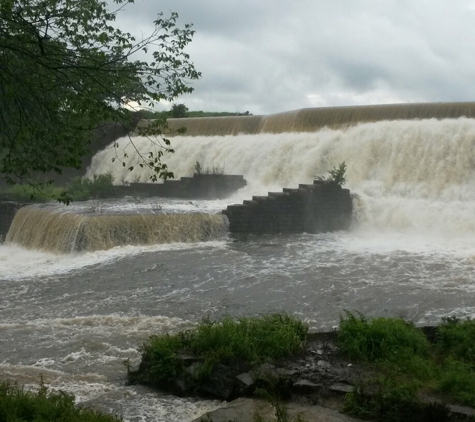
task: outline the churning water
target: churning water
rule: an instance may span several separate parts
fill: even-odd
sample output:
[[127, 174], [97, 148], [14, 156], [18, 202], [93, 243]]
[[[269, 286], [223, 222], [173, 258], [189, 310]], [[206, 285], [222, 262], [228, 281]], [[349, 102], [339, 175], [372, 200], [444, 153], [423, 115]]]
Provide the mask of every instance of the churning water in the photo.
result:
[[[372, 316], [400, 316], [421, 323], [437, 323], [443, 315], [475, 316], [475, 120], [462, 118], [441, 120], [384, 121], [335, 130], [323, 129], [316, 132], [172, 138], [175, 154], [165, 158], [177, 177], [188, 176], [197, 160], [205, 167], [223, 166], [227, 174], [243, 174], [249, 185], [225, 201], [190, 201], [112, 202], [99, 205], [103, 209], [153, 215], [157, 209], [191, 213], [193, 209], [212, 217], [229, 204], [284, 187], [298, 187], [343, 161], [348, 165], [347, 184], [354, 196], [355, 218], [350, 232], [232, 238], [221, 234], [208, 241], [192, 237], [189, 244], [167, 239], [168, 243], [119, 246], [106, 250], [53, 254], [25, 241], [22, 248], [13, 242], [0, 246], [0, 322], [0, 374], [28, 384], [36, 383], [41, 372], [53, 387], [76, 393], [78, 400], [123, 413], [126, 420], [143, 421], [189, 420], [219, 403], [174, 398], [141, 388], [125, 387], [122, 360], [129, 357], [138, 362], [137, 345], [153, 333], [174, 332], [198, 322], [202, 317], [235, 316], [284, 311], [306, 320], [314, 329], [335, 326], [342, 310], [356, 310]], [[117, 182], [149, 179], [147, 173], [129, 173], [110, 162], [115, 151], [110, 147], [96, 156], [88, 174], [112, 171]], [[58, 208], [41, 211], [83, 216], [98, 203], [90, 202], [67, 211]], [[149, 146], [145, 138], [136, 137], [133, 144], [146, 153]], [[126, 147], [128, 139], [119, 140], [120, 149]], [[130, 150], [131, 163], [136, 159]]]

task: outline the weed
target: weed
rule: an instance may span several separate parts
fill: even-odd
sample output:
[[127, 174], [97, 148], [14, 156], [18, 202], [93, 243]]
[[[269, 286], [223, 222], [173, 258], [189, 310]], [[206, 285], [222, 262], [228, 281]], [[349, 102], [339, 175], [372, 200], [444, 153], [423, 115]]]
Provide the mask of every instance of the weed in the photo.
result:
[[315, 180], [324, 181], [333, 181], [337, 183], [341, 186], [343, 186], [346, 182], [346, 175], [347, 167], [345, 162], [343, 161], [337, 166], [339, 167], [334, 167], [330, 170], [328, 171], [329, 175], [330, 176], [324, 177], [326, 176], [317, 176], [316, 175]]

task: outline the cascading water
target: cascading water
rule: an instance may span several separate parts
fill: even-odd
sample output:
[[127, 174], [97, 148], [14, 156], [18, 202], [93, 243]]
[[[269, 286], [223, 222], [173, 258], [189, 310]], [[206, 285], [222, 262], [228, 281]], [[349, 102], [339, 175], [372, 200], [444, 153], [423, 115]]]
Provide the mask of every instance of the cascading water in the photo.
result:
[[[3, 291], [0, 300], [0, 378], [8, 377], [30, 385], [38, 380], [40, 372], [53, 388], [75, 393], [81, 402], [122, 413], [126, 421], [186, 421], [219, 404], [175, 398], [133, 386], [124, 386], [125, 372], [121, 362], [130, 356], [132, 365], [138, 363], [137, 345], [150, 335], [187, 328], [203, 317], [237, 316], [286, 311], [307, 321], [312, 328], [332, 327], [345, 309], [360, 311], [369, 316], [400, 316], [418, 323], [439, 323], [441, 316], [475, 317], [475, 120], [470, 118], [385, 121], [375, 117], [437, 117], [470, 116], [470, 105], [457, 106], [437, 105], [419, 106], [338, 110], [323, 110], [341, 123], [351, 119], [366, 121], [371, 112], [375, 121], [346, 127], [298, 132], [307, 118], [315, 124], [316, 115], [305, 111], [287, 113], [286, 123], [271, 123], [275, 116], [264, 119], [272, 132], [284, 127], [285, 133], [264, 133], [262, 117], [236, 118], [245, 126], [250, 122], [256, 127], [246, 135], [225, 125], [214, 131], [212, 122], [200, 123], [204, 132], [223, 132], [226, 136], [201, 136], [191, 130], [186, 137], [176, 136], [171, 140], [176, 153], [164, 158], [177, 177], [190, 175], [197, 160], [205, 167], [224, 166], [226, 174], [243, 174], [249, 185], [224, 201], [176, 201], [166, 205], [153, 198], [148, 204], [120, 201], [102, 204], [100, 213], [95, 203], [75, 204], [72, 212], [58, 206], [27, 208], [11, 229], [9, 244], [0, 245], [0, 281]], [[347, 184], [354, 195], [355, 217], [352, 231], [313, 235], [251, 236], [245, 239], [220, 238], [210, 241], [192, 236], [193, 243], [149, 244], [153, 242], [125, 240], [128, 245], [92, 252], [53, 254], [36, 249], [55, 236], [61, 219], [71, 227], [66, 249], [77, 243], [80, 224], [91, 223], [91, 234], [103, 238], [97, 225], [127, 214], [138, 225], [132, 231], [140, 231], [147, 219], [197, 213], [215, 218], [229, 204], [285, 187], [306, 183], [344, 160], [348, 167]], [[124, 181], [148, 180], [149, 173], [128, 172], [110, 161], [115, 151], [111, 146], [95, 156], [88, 175], [112, 171], [118, 184]], [[134, 145], [146, 153], [150, 145], [146, 138], [133, 137]], [[22, 236], [32, 249], [23, 249], [12, 238]], [[129, 139], [119, 139], [119, 148], [125, 147]], [[42, 236], [35, 232], [42, 225], [47, 228]], [[130, 148], [131, 165], [135, 158]]]
[[68, 212], [62, 206], [37, 208], [36, 206], [24, 207], [18, 211], [6, 238], [6, 242], [18, 244], [28, 248], [60, 253], [105, 250], [118, 246], [133, 245], [145, 245], [161, 243], [194, 242], [212, 240], [222, 237], [226, 234], [226, 219], [221, 215], [189, 213], [173, 214], [142, 214], [117, 215], [111, 214], [93, 215], [87, 215]]
[[[357, 226], [380, 230], [404, 230], [427, 234], [438, 232], [451, 236], [462, 236], [475, 233], [475, 221], [472, 217], [475, 211], [475, 119], [458, 119], [410, 121], [386, 121], [362, 124], [341, 130], [325, 129], [311, 133], [261, 134], [257, 135], [173, 137], [173, 147], [176, 152], [166, 157], [167, 163], [177, 177], [189, 176], [195, 162], [199, 161], [205, 167], [224, 166], [226, 174], [244, 174], [249, 185], [227, 202], [233, 202], [283, 187], [296, 187], [300, 183], [309, 183], [317, 175], [323, 174], [331, 167], [345, 160], [348, 167], [348, 186], [355, 195]], [[144, 170], [131, 173], [111, 162], [115, 150], [111, 148], [96, 154], [87, 175], [112, 172], [117, 183], [139, 178], [145, 183], [151, 175]], [[139, 151], [147, 152], [149, 141], [146, 137], [137, 137], [132, 140]], [[128, 137], [118, 140], [119, 148], [124, 148], [129, 142]], [[131, 164], [138, 158], [130, 153]]]

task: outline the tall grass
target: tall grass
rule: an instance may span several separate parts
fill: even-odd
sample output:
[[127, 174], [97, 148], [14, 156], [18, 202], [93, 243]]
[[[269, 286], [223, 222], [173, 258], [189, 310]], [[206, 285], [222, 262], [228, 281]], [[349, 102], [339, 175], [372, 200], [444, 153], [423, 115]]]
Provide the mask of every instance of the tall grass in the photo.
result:
[[142, 358], [141, 366], [137, 372], [129, 371], [129, 380], [164, 386], [183, 372], [183, 363], [177, 354], [187, 353], [199, 358], [202, 362], [200, 371], [196, 373], [196, 378], [201, 379], [206, 377], [214, 366], [220, 363], [225, 364], [238, 364], [253, 366], [263, 362], [289, 356], [302, 350], [307, 334], [307, 326], [300, 321], [286, 315], [276, 314], [253, 318], [241, 318], [237, 320], [226, 318], [220, 322], [215, 322], [208, 319], [204, 320], [196, 329], [183, 332], [176, 335], [153, 336], [140, 347]]
[[[341, 318], [338, 344], [342, 354], [351, 359], [371, 364], [377, 376], [366, 381], [366, 388], [374, 393], [368, 396], [361, 392], [365, 386], [361, 386], [347, 397], [347, 411], [361, 417], [366, 412], [381, 419], [391, 420], [395, 407], [418, 408], [422, 413], [434, 410], [419, 402], [418, 397], [422, 392], [470, 406], [475, 406], [475, 321], [446, 320], [438, 327], [435, 344], [431, 344], [420, 330], [416, 329], [412, 324], [397, 318], [384, 318], [368, 319], [361, 315], [356, 315], [348, 312]], [[383, 417], [384, 411], [389, 413]]]
[[74, 401], [74, 397], [63, 392], [55, 393], [48, 393], [45, 386], [41, 385], [39, 392], [28, 391], [8, 382], [5, 382], [0, 385], [0, 421], [11, 422], [120, 422], [122, 419], [113, 415], [102, 414], [90, 409], [75, 406]]

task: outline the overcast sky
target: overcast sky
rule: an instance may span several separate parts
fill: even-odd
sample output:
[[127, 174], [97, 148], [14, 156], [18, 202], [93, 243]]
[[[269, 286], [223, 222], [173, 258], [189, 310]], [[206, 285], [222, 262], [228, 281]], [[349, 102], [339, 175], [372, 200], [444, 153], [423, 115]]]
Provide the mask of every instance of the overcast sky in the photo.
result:
[[187, 50], [203, 78], [193, 83], [195, 90], [193, 94], [180, 97], [177, 102], [184, 103], [192, 110], [217, 111], [248, 111], [254, 114], [268, 114], [309, 107], [411, 102], [475, 101], [475, 0], [200, 0], [135, 0], [135, 4], [128, 5], [118, 18], [118, 23], [122, 29], [137, 33], [150, 33], [156, 13], [174, 11], [179, 14], [179, 26], [192, 22], [196, 35]]

